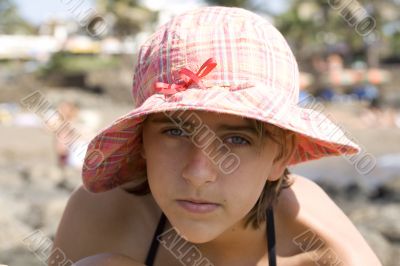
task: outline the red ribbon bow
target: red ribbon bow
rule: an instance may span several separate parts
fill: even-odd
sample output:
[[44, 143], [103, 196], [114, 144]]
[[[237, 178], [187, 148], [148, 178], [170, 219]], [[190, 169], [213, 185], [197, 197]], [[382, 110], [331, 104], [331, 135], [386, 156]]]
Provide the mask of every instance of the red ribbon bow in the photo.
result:
[[197, 84], [200, 88], [205, 89], [200, 80], [200, 79], [205, 76], [209, 73], [215, 68], [217, 64], [214, 58], [209, 58], [200, 68], [195, 74], [190, 70], [186, 68], [182, 68], [178, 72], [181, 78], [181, 83], [178, 84], [174, 83], [171, 84], [162, 82], [156, 82], [154, 85], [155, 90], [164, 94], [165, 95], [171, 95], [177, 92], [185, 90], [193, 83]]

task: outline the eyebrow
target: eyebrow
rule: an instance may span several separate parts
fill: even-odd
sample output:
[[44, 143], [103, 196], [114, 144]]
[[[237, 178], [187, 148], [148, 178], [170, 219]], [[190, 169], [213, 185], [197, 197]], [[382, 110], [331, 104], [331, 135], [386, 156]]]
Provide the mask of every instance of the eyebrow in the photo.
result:
[[[220, 124], [219, 124], [217, 127], [217, 131], [240, 131], [247, 132], [251, 134], [258, 135], [256, 130], [253, 126], [249, 124], [243, 125]], [[152, 123], [161, 124], [176, 124], [171, 120], [180, 121], [176, 117], [172, 117], [172, 119], [168, 117], [164, 116], [165, 117], [153, 118], [149, 121]], [[192, 123], [186, 122], [186, 124], [190, 124]]]

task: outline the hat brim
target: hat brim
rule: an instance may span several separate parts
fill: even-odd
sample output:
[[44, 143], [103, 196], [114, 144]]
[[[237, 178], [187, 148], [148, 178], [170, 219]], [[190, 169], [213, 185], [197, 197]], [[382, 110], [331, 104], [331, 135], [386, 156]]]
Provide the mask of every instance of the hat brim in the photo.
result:
[[129, 157], [140, 152], [141, 133], [138, 126], [148, 114], [180, 110], [188, 110], [207, 111], [235, 115], [265, 122], [293, 132], [297, 134], [297, 145], [296, 150], [289, 163], [291, 165], [328, 156], [349, 155], [360, 152], [360, 147], [348, 138], [341, 128], [320, 112], [295, 105], [282, 105], [279, 99], [280, 95], [271, 93], [266, 97], [264, 92], [264, 99], [249, 100], [249, 95], [257, 95], [256, 91], [261, 89], [256, 87], [249, 94], [249, 89], [238, 90], [233, 92], [224, 87], [205, 90], [199, 89], [189, 89], [168, 97], [161, 94], [155, 94], [147, 98], [142, 105], [114, 121], [111, 125], [104, 129], [90, 142], [86, 153], [82, 170], [83, 183], [90, 192], [99, 192], [109, 190], [132, 180], [132, 175], [130, 171], [136, 171], [146, 166], [142, 163], [136, 162], [140, 165], [133, 166], [134, 162], [130, 162], [127, 168]]

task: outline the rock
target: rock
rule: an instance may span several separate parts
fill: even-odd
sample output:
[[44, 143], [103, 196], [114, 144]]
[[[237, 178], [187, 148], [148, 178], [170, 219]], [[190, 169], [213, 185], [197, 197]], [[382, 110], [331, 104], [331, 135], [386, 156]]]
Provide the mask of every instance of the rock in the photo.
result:
[[[66, 202], [69, 196], [65, 193], [58, 193], [57, 201], [51, 199], [55, 197], [49, 193], [41, 193], [41, 197], [36, 197], [36, 200], [32, 200], [36, 194], [30, 190], [25, 190], [26, 199], [21, 197], [17, 199], [14, 194], [6, 195], [0, 193], [0, 209], [2, 213], [0, 217], [0, 262], [11, 266], [40, 265], [45, 265], [46, 255], [50, 250], [49, 249], [52, 244], [52, 239], [61, 217]], [[43, 200], [47, 198], [47, 201]]]
[[40, 260], [42, 259], [36, 255], [24, 246], [17, 246], [12, 248], [5, 250], [4, 251], [0, 257], [1, 258], [0, 262], [6, 265], [13, 266], [42, 266], [46, 265], [44, 261]]
[[379, 206], [369, 205], [355, 210], [349, 214], [350, 219], [355, 223], [366, 225], [381, 233], [385, 237], [391, 242], [396, 242], [400, 241], [400, 206], [396, 204], [390, 204]]
[[0, 186], [3, 187], [7, 186], [9, 188], [18, 188], [24, 183], [20, 175], [22, 173], [16, 169], [14, 165], [7, 167], [7, 165], [1, 165], [0, 170], [0, 177], [1, 175], [0, 182]]
[[81, 171], [73, 168], [67, 168], [69, 169], [65, 169], [63, 179], [58, 183], [57, 184], [57, 188], [63, 190], [64, 190], [69, 193], [73, 191], [82, 184], [81, 175]]
[[357, 208], [355, 208], [348, 213], [348, 217], [354, 222], [352, 223], [363, 224], [367, 223], [369, 224], [374, 220], [378, 218], [379, 216], [379, 206], [373, 205], [369, 205], [365, 204], [367, 205], [362, 205]]
[[61, 182], [63, 178], [63, 174], [62, 171], [55, 166], [39, 165], [33, 165], [35, 166], [31, 166], [30, 173], [30, 182], [35, 186], [40, 186], [49, 190], [53, 190], [56, 187], [57, 183]]
[[28, 234], [32, 230], [28, 226], [19, 221], [9, 212], [7, 213], [3, 212], [0, 218], [0, 254], [2, 254], [4, 250], [17, 246], [21, 245], [21, 242], [24, 236]]
[[388, 202], [400, 202], [400, 176], [399, 176], [389, 179], [379, 186], [373, 191], [369, 197], [372, 200], [378, 200]]
[[42, 228], [43, 224], [43, 208], [40, 204], [34, 203], [30, 204], [29, 203], [29, 207], [27, 211], [21, 215], [18, 216], [20, 216], [19, 218], [23, 223], [27, 225], [33, 230]]
[[396, 243], [400, 243], [400, 205], [396, 204], [391, 204], [380, 208], [379, 217], [377, 217], [372, 221], [375, 227], [379, 231], [390, 241]]
[[396, 244], [398, 245], [393, 245], [392, 248], [392, 253], [390, 261], [389, 259], [389, 264], [387, 265], [392, 266], [397, 266], [399, 264], [400, 252], [400, 244]]

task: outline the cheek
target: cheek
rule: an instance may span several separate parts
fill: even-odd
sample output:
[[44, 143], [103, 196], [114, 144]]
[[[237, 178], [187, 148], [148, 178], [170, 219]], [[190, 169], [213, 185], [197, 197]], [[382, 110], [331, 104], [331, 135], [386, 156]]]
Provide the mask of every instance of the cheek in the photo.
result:
[[231, 182], [231, 184], [226, 187], [228, 195], [229, 206], [236, 217], [237, 216], [244, 217], [253, 207], [256, 203], [261, 193], [265, 183], [265, 179], [258, 176], [248, 176], [247, 174], [246, 178], [238, 180], [238, 182]]
[[147, 155], [146, 163], [147, 171], [147, 177], [151, 191], [155, 197], [160, 196], [167, 192], [170, 184], [173, 182], [173, 177], [177, 175], [176, 168], [174, 166], [174, 162], [172, 156], [166, 156], [161, 152], [157, 152], [157, 150], [153, 150], [149, 149]]
[[166, 201], [172, 197], [174, 197], [174, 188], [179, 187], [179, 179], [181, 175], [181, 168], [183, 159], [180, 152], [177, 147], [172, 147], [169, 143], [158, 141], [152, 141], [146, 148], [146, 157], [147, 177], [151, 192], [154, 198], [161, 208], [165, 207], [167, 203]]
[[143, 148], [146, 155], [146, 159], [147, 173], [149, 178], [153, 178], [160, 175], [162, 173], [169, 170], [169, 169], [173, 163], [173, 156], [170, 155], [174, 153], [173, 152], [172, 147], [169, 147], [164, 143], [160, 140], [160, 134], [154, 129], [144, 129], [143, 134]]
[[230, 207], [235, 214], [244, 216], [251, 210], [256, 203], [263, 189], [272, 168], [272, 156], [259, 155], [252, 157], [247, 155], [246, 159], [242, 158], [239, 167], [235, 172], [234, 175], [224, 177], [225, 181], [223, 185], [225, 191], [229, 202]]

